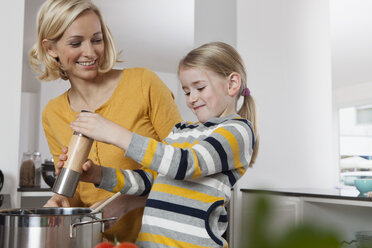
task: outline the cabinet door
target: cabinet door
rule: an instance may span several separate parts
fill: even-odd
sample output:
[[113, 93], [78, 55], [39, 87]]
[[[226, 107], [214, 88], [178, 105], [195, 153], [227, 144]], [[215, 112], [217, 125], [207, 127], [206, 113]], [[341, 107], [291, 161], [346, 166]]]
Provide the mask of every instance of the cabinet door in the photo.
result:
[[[274, 195], [255, 193], [250, 193], [244, 192], [242, 196], [242, 216], [241, 229], [239, 241], [239, 247], [248, 248], [250, 243], [249, 241], [250, 235], [259, 235], [260, 232], [263, 233], [264, 237], [268, 238], [283, 234], [285, 232], [290, 228], [298, 224], [301, 220], [302, 213], [301, 212], [301, 200], [297, 197], [293, 197]], [[258, 201], [263, 198], [267, 204], [268, 214], [264, 216], [268, 219], [263, 219], [261, 222], [254, 224], [255, 221], [260, 220], [259, 216], [263, 214], [264, 210], [258, 209]], [[263, 208], [265, 206], [259, 205]]]

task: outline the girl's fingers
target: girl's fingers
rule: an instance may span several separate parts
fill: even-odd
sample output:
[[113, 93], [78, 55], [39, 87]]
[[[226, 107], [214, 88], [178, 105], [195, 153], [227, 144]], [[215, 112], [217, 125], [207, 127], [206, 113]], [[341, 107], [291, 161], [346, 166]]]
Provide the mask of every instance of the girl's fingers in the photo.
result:
[[86, 164], [85, 162], [82, 166], [82, 168], [84, 171], [88, 171], [90, 167], [90, 164], [86, 162]]
[[89, 158], [82, 166], [82, 169], [85, 171], [87, 171], [92, 167], [93, 163]]

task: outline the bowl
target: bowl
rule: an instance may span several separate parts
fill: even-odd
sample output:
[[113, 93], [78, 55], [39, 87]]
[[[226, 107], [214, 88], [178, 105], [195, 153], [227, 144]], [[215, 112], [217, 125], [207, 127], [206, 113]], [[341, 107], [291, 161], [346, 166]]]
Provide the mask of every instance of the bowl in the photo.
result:
[[41, 173], [43, 178], [45, 182], [48, 186], [53, 187], [54, 184], [56, 179], [55, 170], [54, 164], [52, 163], [45, 163], [41, 165]]
[[356, 179], [354, 182], [355, 187], [357, 188], [361, 195], [365, 196], [366, 194], [367, 193], [372, 191], [372, 179]]

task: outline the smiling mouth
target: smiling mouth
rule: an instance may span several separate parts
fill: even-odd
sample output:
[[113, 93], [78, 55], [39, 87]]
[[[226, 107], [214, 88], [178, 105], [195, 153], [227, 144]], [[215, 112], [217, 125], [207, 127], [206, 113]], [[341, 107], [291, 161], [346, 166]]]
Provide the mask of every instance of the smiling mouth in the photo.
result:
[[90, 66], [95, 64], [97, 60], [93, 60], [93, 61], [79, 62], [76, 63], [83, 66]]
[[197, 110], [206, 105], [201, 105], [193, 108], [195, 109], [193, 110]]

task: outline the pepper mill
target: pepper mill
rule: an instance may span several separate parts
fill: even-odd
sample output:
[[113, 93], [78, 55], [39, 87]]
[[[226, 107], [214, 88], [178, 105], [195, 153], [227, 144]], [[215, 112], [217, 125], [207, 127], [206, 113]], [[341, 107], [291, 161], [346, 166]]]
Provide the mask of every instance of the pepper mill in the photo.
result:
[[[73, 197], [81, 175], [82, 173], [82, 165], [86, 162], [94, 140], [78, 132], [74, 131], [69, 144], [68, 149], [67, 158], [61, 171], [57, 178], [56, 182], [54, 183], [52, 191], [55, 193], [66, 196], [70, 198]], [[84, 110], [81, 112], [90, 112]]]

